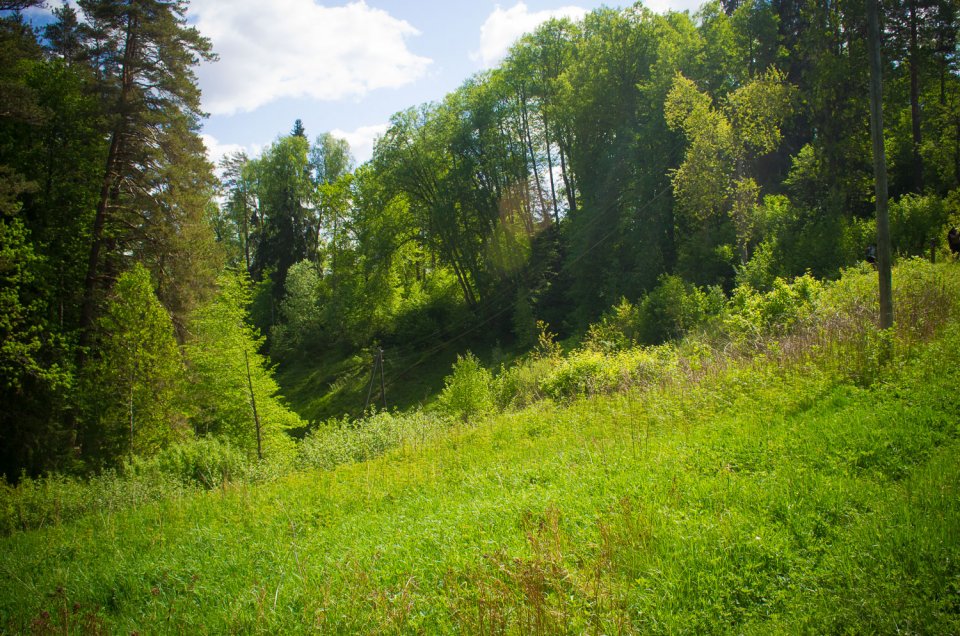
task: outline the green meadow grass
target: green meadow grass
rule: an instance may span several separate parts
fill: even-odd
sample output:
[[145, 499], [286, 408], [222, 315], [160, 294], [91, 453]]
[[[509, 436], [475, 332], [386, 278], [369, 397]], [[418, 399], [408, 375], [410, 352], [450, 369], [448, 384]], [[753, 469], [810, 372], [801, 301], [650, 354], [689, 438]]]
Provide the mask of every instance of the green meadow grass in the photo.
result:
[[209, 492], [184, 494], [128, 511], [91, 515], [72, 523], [15, 534], [0, 541], [0, 624], [8, 633], [762, 633], [960, 633], [960, 432], [956, 408], [960, 330], [954, 325], [943, 336], [889, 367], [887, 381], [863, 388], [809, 365], [783, 369], [761, 359], [732, 366], [695, 385], [533, 407], [453, 430], [436, 442], [397, 449], [380, 458], [327, 471], [302, 472], [262, 485], [233, 484]]

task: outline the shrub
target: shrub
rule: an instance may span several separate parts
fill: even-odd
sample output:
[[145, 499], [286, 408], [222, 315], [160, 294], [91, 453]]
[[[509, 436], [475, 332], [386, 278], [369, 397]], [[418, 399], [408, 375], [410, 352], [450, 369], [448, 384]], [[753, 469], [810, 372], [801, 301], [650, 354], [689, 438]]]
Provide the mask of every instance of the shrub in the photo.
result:
[[685, 281], [677, 275], [663, 275], [659, 280], [659, 285], [643, 299], [640, 309], [638, 340], [650, 344], [655, 344], [678, 338], [691, 329], [703, 323], [709, 316], [719, 313], [723, 305], [723, 293], [718, 287], [712, 287], [705, 291]]
[[501, 409], [514, 408], [522, 408], [541, 400], [546, 396], [542, 388], [542, 383], [554, 370], [558, 360], [552, 357], [539, 357], [533, 356], [518, 363], [508, 368], [502, 367], [494, 381], [493, 388], [496, 405]]
[[948, 320], [957, 303], [956, 295], [949, 290], [944, 269], [933, 266], [923, 258], [913, 258], [900, 262], [895, 270], [893, 282], [895, 325], [899, 337], [908, 342], [921, 341], [931, 338]]
[[764, 241], [755, 248], [749, 261], [737, 269], [736, 282], [738, 286], [748, 286], [760, 290], [767, 290], [771, 288], [777, 277], [777, 261], [776, 257], [777, 245], [772, 241]]
[[232, 480], [242, 478], [248, 470], [244, 453], [224, 439], [206, 436], [169, 447], [152, 458], [136, 458], [127, 465], [125, 472], [132, 476], [154, 476], [159, 475], [178, 480], [186, 486], [194, 485], [206, 488], [214, 488]]
[[442, 411], [466, 422], [478, 415], [489, 412], [494, 407], [493, 379], [489, 371], [484, 368], [473, 354], [468, 352], [464, 357], [458, 356], [451, 375], [446, 378], [444, 388], [437, 402]]
[[763, 336], [785, 334], [801, 319], [809, 315], [813, 310], [815, 302], [824, 286], [808, 273], [789, 282], [781, 278], [775, 280], [771, 290], [767, 292], [759, 292], [748, 285], [741, 285], [736, 288], [729, 302], [722, 321], [724, 330], [733, 341], [743, 342], [758, 339]]
[[933, 195], [923, 196], [908, 194], [898, 200], [890, 202], [889, 210], [891, 239], [895, 253], [903, 255], [929, 255], [930, 240], [940, 238], [941, 229], [948, 220], [948, 215], [942, 199]]
[[52, 474], [36, 478], [22, 477], [15, 488], [0, 480], [0, 535], [20, 530], [31, 530], [72, 521], [92, 513], [114, 512], [180, 495], [184, 492], [183, 484], [177, 479], [163, 473], [131, 475], [122, 475], [113, 470], [108, 470], [88, 480], [57, 474]]
[[620, 303], [610, 309], [602, 316], [600, 321], [589, 326], [585, 339], [585, 347], [592, 350], [609, 352], [616, 351], [636, 345], [640, 323], [640, 309], [622, 297]]
[[639, 386], [647, 386], [672, 376], [678, 367], [678, 358], [675, 347], [665, 346], [626, 349], [611, 355], [588, 349], [577, 351], [560, 361], [555, 370], [541, 382], [541, 389], [547, 396], [559, 400], [624, 391]]
[[446, 424], [436, 417], [419, 410], [401, 415], [381, 411], [359, 421], [352, 421], [347, 417], [329, 420], [305, 436], [298, 448], [298, 466], [306, 468], [318, 468], [330, 470], [340, 465], [368, 460], [384, 454], [391, 449], [406, 445], [418, 445], [436, 437], [447, 428]]
[[416, 340], [433, 339], [445, 333], [446, 325], [461, 324], [468, 316], [468, 311], [459, 292], [458, 284], [452, 273], [440, 270], [426, 281], [415, 281], [410, 283], [406, 292], [396, 307], [395, 334], [402, 334], [407, 341]]

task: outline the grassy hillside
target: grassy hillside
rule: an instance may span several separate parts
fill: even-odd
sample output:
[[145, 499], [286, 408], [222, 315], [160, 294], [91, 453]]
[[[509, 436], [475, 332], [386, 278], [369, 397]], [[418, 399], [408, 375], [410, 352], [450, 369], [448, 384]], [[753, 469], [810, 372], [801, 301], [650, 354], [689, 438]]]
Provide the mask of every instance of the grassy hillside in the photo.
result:
[[893, 339], [863, 328], [860, 339], [828, 344], [840, 312], [753, 350], [732, 346], [694, 365], [687, 359], [672, 379], [625, 385], [623, 392], [541, 400], [526, 408], [404, 435], [399, 446], [377, 458], [324, 470], [300, 471], [263, 483], [236, 480], [206, 492], [179, 490], [153, 503], [101, 512], [0, 538], [0, 629], [13, 633], [720, 633], [960, 633], [960, 424], [955, 399], [960, 380], [960, 323], [945, 311], [957, 294], [958, 267], [936, 269], [938, 290], [916, 285], [900, 305], [901, 328]]
[[[278, 368], [277, 379], [291, 407], [304, 419], [315, 422], [346, 414], [357, 416], [363, 412], [368, 396], [376, 406], [380, 403], [380, 378], [377, 374], [374, 393], [370, 393], [372, 358], [353, 357], [337, 361], [315, 360], [294, 360]], [[386, 390], [388, 407], [406, 409], [429, 403], [443, 387], [443, 380], [457, 356], [451, 348], [425, 358], [413, 354], [394, 360], [391, 349], [386, 349], [384, 359], [384, 374], [390, 384]]]

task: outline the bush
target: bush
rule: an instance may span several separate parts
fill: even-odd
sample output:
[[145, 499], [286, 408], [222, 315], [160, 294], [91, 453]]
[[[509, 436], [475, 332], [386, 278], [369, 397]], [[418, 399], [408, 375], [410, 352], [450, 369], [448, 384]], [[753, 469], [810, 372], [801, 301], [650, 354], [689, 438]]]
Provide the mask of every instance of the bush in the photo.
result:
[[687, 282], [675, 275], [663, 275], [659, 280], [659, 285], [643, 299], [640, 308], [638, 339], [646, 344], [656, 344], [681, 337], [689, 330], [703, 323], [709, 317], [718, 313], [723, 308], [724, 297], [722, 291], [717, 287], [712, 287], [705, 291]]
[[898, 336], [906, 342], [919, 342], [932, 338], [939, 329], [947, 322], [952, 311], [956, 308], [957, 298], [949, 289], [944, 270], [934, 266], [922, 258], [912, 258], [899, 263], [895, 271], [893, 282], [895, 325]]
[[678, 368], [678, 358], [674, 347], [665, 345], [656, 347], [634, 348], [610, 354], [588, 349], [578, 351], [563, 359], [552, 373], [541, 382], [541, 389], [547, 396], [559, 400], [624, 391], [635, 387], [651, 385], [672, 376]]
[[36, 529], [68, 522], [93, 513], [114, 512], [184, 494], [183, 484], [177, 479], [163, 473], [148, 475], [122, 475], [112, 470], [108, 470], [88, 480], [57, 474], [34, 478], [23, 476], [15, 488], [0, 480], [0, 534], [8, 534], [15, 531]]
[[553, 357], [539, 357], [533, 356], [509, 368], [502, 367], [493, 384], [494, 398], [497, 406], [501, 409], [513, 408], [518, 409], [530, 405], [543, 399], [546, 395], [542, 388], [543, 382], [554, 370], [559, 360]]
[[737, 269], [736, 282], [738, 287], [747, 286], [759, 290], [767, 290], [771, 288], [777, 277], [778, 265], [776, 257], [777, 245], [772, 241], [764, 241], [755, 248], [749, 261]]
[[370, 460], [392, 449], [405, 445], [418, 445], [436, 437], [447, 428], [446, 424], [437, 418], [421, 411], [415, 411], [402, 415], [380, 412], [358, 421], [352, 421], [347, 418], [329, 420], [306, 436], [299, 445], [298, 466], [305, 468], [333, 469], [340, 465]]
[[394, 337], [402, 336], [402, 340], [409, 341], [430, 340], [446, 334], [446, 325], [460, 324], [469, 318], [469, 312], [462, 298], [455, 278], [451, 273], [440, 270], [426, 281], [413, 281], [396, 308], [396, 316]]
[[775, 279], [772, 289], [767, 292], [758, 292], [748, 285], [737, 286], [729, 302], [722, 321], [723, 329], [732, 340], [742, 342], [758, 339], [764, 336], [785, 334], [801, 319], [811, 314], [815, 303], [824, 286], [808, 273], [789, 282], [781, 278]]
[[438, 400], [440, 410], [465, 422], [479, 415], [490, 412], [494, 406], [493, 379], [489, 371], [484, 368], [473, 354], [468, 352], [464, 357], [458, 356], [451, 375], [446, 378], [444, 388]]
[[933, 195], [923, 196], [908, 194], [896, 201], [892, 201], [889, 206], [890, 230], [894, 252], [901, 255], [924, 256], [929, 254], [931, 240], [942, 240], [941, 229], [948, 220], [948, 215], [942, 199]]
[[584, 339], [585, 347], [596, 351], [611, 352], [631, 347], [636, 345], [640, 324], [640, 309], [623, 297], [620, 303], [606, 312], [598, 323], [591, 324]]
[[134, 476], [154, 476], [159, 475], [178, 480], [186, 486], [196, 485], [208, 489], [218, 487], [227, 482], [244, 477], [248, 470], [244, 453], [226, 440], [213, 437], [203, 437], [169, 447], [152, 458], [135, 458], [127, 467], [125, 473]]

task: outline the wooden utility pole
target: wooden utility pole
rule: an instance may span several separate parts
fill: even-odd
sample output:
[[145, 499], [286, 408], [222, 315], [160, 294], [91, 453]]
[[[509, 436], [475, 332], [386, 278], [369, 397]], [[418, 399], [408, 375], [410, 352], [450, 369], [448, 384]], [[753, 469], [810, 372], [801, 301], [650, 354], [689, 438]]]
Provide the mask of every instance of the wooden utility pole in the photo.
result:
[[388, 408], [387, 407], [385, 396], [384, 362], [383, 355], [383, 349], [378, 347], [378, 356], [380, 368], [381, 397], [382, 404], [384, 409]]
[[880, 325], [883, 330], [893, 327], [893, 313], [890, 230], [889, 226], [887, 177], [883, 133], [879, 10], [880, 0], [867, 0], [868, 26], [868, 47], [870, 63], [870, 89], [871, 133], [873, 145], [875, 183], [877, 231], [877, 250], [880, 303]]
[[380, 372], [380, 380], [381, 400], [384, 410], [387, 406], [385, 395], [385, 383], [383, 361], [383, 349], [379, 347], [374, 355], [374, 359], [371, 371], [371, 375], [364, 412], [368, 410], [370, 405], [373, 389], [376, 379], [378, 367]]

